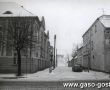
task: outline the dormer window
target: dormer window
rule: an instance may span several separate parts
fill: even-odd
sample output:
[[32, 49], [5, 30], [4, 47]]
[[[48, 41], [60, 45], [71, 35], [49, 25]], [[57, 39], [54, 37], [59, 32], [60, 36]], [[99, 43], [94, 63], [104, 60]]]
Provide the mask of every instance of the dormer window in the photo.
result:
[[12, 12], [11, 11], [7, 11], [2, 14], [12, 14]]

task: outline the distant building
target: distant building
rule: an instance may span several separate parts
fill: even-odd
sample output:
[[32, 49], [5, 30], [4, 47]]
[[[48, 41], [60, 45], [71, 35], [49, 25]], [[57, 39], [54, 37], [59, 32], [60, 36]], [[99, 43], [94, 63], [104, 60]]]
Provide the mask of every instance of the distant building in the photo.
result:
[[[30, 26], [32, 26], [32, 30], [34, 30], [34, 36], [36, 36], [35, 40], [36, 42], [36, 43], [33, 48], [28, 48], [26, 52], [22, 51], [22, 57], [21, 66], [22, 72], [27, 73], [33, 73], [39, 70], [45, 69], [45, 68], [49, 67], [50, 61], [50, 46], [49, 36], [49, 32], [46, 33], [45, 30], [45, 21], [43, 16], [41, 22], [38, 17], [33, 15], [33, 14], [25, 9], [24, 8], [23, 6], [20, 6], [15, 3], [0, 3], [0, 34], [0, 40], [3, 39], [3, 38], [8, 40], [8, 38], [5, 38], [6, 32], [9, 26], [9, 22], [8, 22], [10, 18], [13, 19], [17, 18], [19, 17], [20, 19], [27, 20], [28, 22], [32, 21], [32, 23], [30, 23]], [[9, 48], [8, 45], [4, 47], [1, 43], [0, 45], [0, 73], [16, 73], [17, 71], [17, 58], [16, 54], [13, 49], [14, 48]], [[4, 30], [4, 33], [1, 32], [1, 30]]]
[[83, 64], [83, 47], [80, 47], [77, 51], [77, 64], [82, 66]]
[[70, 61], [68, 61], [68, 66], [71, 67], [75, 65], [78, 65], [83, 66], [83, 47], [78, 48], [80, 49], [77, 48], [77, 50], [74, 54], [74, 55]]
[[42, 19], [42, 20], [40, 24], [41, 24], [40, 29], [38, 31], [38, 40], [36, 52], [37, 52], [38, 60], [39, 63], [38, 68], [41, 70], [45, 68], [49, 67], [50, 59], [50, 55], [49, 51], [50, 47], [49, 34], [49, 32], [45, 33], [45, 21], [43, 16]]
[[73, 51], [75, 52], [72, 52], [72, 56], [70, 60], [68, 60], [68, 67], [73, 67], [76, 63], [77, 65], [77, 50]]
[[65, 66], [66, 64], [64, 60], [65, 60], [64, 57], [64, 55], [58, 54], [57, 55], [57, 65], [60, 66]]
[[75, 65], [77, 61], [77, 57], [73, 58], [72, 59], [68, 61], [68, 67], [73, 67], [74, 65], [74, 63]]
[[104, 15], [100, 17], [95, 20], [95, 21], [88, 30], [84, 33], [83, 38], [83, 66], [85, 67], [89, 67], [91, 69], [102, 71], [106, 72], [110, 72], [110, 15]]

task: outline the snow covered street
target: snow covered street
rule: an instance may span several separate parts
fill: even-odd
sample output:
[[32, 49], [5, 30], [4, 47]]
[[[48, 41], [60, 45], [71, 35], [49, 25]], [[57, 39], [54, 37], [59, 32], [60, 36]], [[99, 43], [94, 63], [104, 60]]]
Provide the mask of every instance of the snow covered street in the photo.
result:
[[[105, 73], [92, 71], [88, 72], [83, 72], [85, 71], [81, 72], [72, 72], [72, 68], [70, 67], [58, 67], [56, 68], [51, 72], [53, 73], [49, 73], [49, 69], [46, 69], [42, 71], [37, 72], [33, 74], [25, 74], [23, 77], [25, 78], [17, 78], [18, 82], [19, 80], [21, 81], [25, 81], [23, 80], [28, 81], [64, 81], [68, 80], [66, 81], [71, 80], [110, 80], [109, 76], [110, 75]], [[0, 80], [8, 80], [8, 78], [6, 79], [3, 78], [9, 77], [17, 77], [13, 74], [0, 74]], [[16, 80], [15, 78], [13, 79], [10, 80]]]
[[55, 70], [54, 69], [52, 73], [49, 73], [49, 70], [47, 69], [43, 71], [38, 72], [38, 73], [27, 75], [28, 79], [39, 80], [46, 80], [46, 81], [50, 80], [48, 81], [52, 80], [56, 80], [60, 81], [65, 80], [91, 80], [89, 79], [95, 80], [106, 79], [110, 79], [109, 76], [109, 74], [104, 73], [100, 72], [90, 71], [89, 73], [87, 72], [72, 72], [72, 71], [71, 67], [57, 67]]

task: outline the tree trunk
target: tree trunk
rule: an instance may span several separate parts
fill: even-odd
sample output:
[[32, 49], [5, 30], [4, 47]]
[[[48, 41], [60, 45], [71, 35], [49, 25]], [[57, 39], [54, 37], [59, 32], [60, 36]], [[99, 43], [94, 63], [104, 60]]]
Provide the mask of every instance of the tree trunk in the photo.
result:
[[18, 58], [18, 69], [17, 76], [21, 76], [21, 56], [20, 49], [17, 50]]

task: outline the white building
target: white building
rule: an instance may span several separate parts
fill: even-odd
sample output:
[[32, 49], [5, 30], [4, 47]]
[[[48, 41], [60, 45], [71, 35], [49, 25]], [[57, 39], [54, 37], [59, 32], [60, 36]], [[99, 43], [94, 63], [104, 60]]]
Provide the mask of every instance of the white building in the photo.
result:
[[110, 15], [104, 15], [100, 17], [95, 20], [95, 21], [88, 30], [84, 33], [83, 38], [83, 65], [84, 67], [88, 67], [95, 70], [107, 72], [110, 72]]

